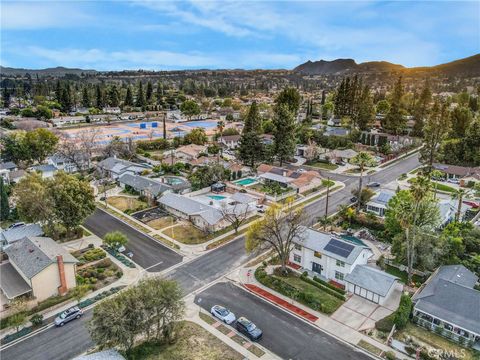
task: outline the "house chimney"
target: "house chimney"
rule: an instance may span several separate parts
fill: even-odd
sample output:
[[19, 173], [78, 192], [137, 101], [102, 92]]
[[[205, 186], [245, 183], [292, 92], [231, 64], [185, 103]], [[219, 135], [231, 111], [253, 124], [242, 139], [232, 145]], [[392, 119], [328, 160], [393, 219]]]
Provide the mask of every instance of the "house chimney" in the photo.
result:
[[65, 271], [63, 259], [62, 255], [57, 255], [57, 262], [59, 274], [60, 281], [60, 285], [58, 288], [58, 292], [60, 296], [62, 296], [66, 294], [68, 289], [67, 290], [67, 285], [65, 275]]

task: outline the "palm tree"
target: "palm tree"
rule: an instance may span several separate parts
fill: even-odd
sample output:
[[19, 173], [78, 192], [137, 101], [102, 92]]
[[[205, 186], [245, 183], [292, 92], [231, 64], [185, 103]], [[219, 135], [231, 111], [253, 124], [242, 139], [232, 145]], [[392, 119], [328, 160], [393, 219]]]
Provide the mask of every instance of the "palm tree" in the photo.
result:
[[458, 201], [457, 206], [457, 210], [455, 216], [455, 222], [459, 222], [461, 219], [460, 220], [461, 214], [461, 210], [464, 196], [468, 192], [464, 189], [458, 188], [460, 189], [455, 190], [455, 191], [452, 195], [452, 199], [457, 199]]
[[221, 120], [217, 122], [217, 128], [219, 132], [220, 136], [220, 143], [222, 140], [223, 136], [223, 132], [225, 125], [224, 121]]
[[[365, 152], [361, 152], [356, 155], [356, 156], [352, 158], [350, 162], [358, 166], [360, 170], [359, 186], [358, 189], [359, 199], [360, 199], [362, 191], [363, 175], [365, 168], [365, 167], [370, 166], [374, 163], [374, 159], [373, 158], [369, 153]], [[356, 208], [355, 213], [358, 214], [360, 210], [361, 202], [359, 201], [358, 200]]]
[[318, 222], [322, 227], [323, 230], [326, 230], [327, 227], [333, 223], [332, 219], [325, 216], [318, 218]]

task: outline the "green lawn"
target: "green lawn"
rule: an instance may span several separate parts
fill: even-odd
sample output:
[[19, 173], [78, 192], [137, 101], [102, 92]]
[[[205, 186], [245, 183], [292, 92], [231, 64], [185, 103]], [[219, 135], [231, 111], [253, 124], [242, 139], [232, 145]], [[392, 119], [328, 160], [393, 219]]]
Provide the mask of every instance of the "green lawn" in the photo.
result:
[[[407, 272], [401, 270], [393, 266], [389, 265], [384, 265], [386, 266], [385, 271], [390, 274], [399, 277], [401, 281], [405, 284], [406, 284], [408, 279], [408, 275]], [[412, 280], [416, 283], [422, 283], [426, 280], [421, 277], [417, 275], [413, 275]]]
[[204, 329], [200, 326], [191, 322], [185, 321], [182, 328], [179, 332], [177, 341], [172, 344], [161, 344], [152, 342], [148, 343], [144, 343], [134, 348], [127, 358], [133, 360], [217, 360], [242, 360], [243, 356]]
[[310, 166], [327, 170], [334, 170], [338, 168], [338, 165], [334, 164], [316, 161], [308, 161], [304, 164]]
[[374, 354], [378, 356], [382, 353], [382, 350], [373, 345], [363, 339], [359, 341], [357, 345], [362, 348], [369, 352]]
[[[452, 193], [456, 191], [456, 189], [452, 187], [445, 184], [433, 181], [431, 183], [433, 188], [438, 191], [440, 191]], [[410, 178], [408, 181], [410, 184], [414, 182], [416, 178]]]

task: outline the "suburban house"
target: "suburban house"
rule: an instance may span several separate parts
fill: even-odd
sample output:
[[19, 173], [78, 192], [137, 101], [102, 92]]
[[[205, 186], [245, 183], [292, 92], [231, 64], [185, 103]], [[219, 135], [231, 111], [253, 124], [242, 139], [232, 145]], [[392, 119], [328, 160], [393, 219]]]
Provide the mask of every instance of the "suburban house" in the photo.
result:
[[341, 126], [341, 119], [337, 118], [331, 118], [327, 121], [327, 125], [330, 126]]
[[402, 285], [398, 282], [399, 278], [373, 267], [366, 265], [356, 265], [350, 273], [345, 276], [346, 290], [351, 293], [367, 299], [382, 306], [395, 290], [401, 290]]
[[110, 157], [100, 161], [97, 165], [97, 170], [104, 176], [109, 177], [115, 180], [122, 175], [127, 173], [137, 175], [141, 174], [142, 172], [151, 170], [150, 166], [143, 164], [138, 164], [127, 160], [119, 159], [115, 157]]
[[22, 295], [29, 295], [40, 302], [52, 296], [59, 295], [65, 295], [68, 291], [76, 286], [76, 280], [75, 276], [77, 260], [60, 245], [50, 238], [46, 237], [35, 237], [29, 236], [17, 241], [6, 248], [5, 252], [8, 257], [8, 262], [1, 263], [0, 268], [2, 275], [0, 281], [0, 287], [4, 296], [10, 301]]
[[347, 163], [358, 154], [355, 150], [351, 149], [347, 149], [343, 150], [333, 150], [322, 155], [323, 158], [328, 160], [332, 163], [342, 162], [346, 162]]
[[27, 173], [25, 170], [19, 169], [20, 170], [16, 170], [10, 171], [8, 175], [10, 184], [11, 183], [17, 183], [27, 175]]
[[387, 205], [390, 199], [395, 196], [394, 192], [386, 190], [382, 190], [374, 196], [372, 198], [366, 205], [366, 211], [373, 213], [378, 216], [383, 218], [387, 209]]
[[298, 170], [294, 171], [286, 169], [280, 168], [265, 164], [260, 164], [257, 169], [258, 177], [263, 183], [274, 182], [285, 188], [290, 187], [300, 193], [316, 188], [322, 185], [322, 178], [317, 171], [313, 171]]
[[305, 270], [312, 274], [327, 280], [332, 280], [340, 284], [345, 285], [345, 276], [350, 273], [356, 265], [365, 265], [373, 253], [369, 247], [363, 244], [357, 243], [326, 233], [309, 228], [305, 228], [303, 238], [301, 239], [294, 239], [295, 246], [290, 255], [290, 261], [301, 266]]
[[41, 174], [42, 178], [49, 178], [53, 177], [58, 170], [54, 165], [48, 164], [41, 164], [43, 165], [38, 165], [31, 167], [31, 170], [42, 173]]
[[235, 149], [239, 146], [239, 142], [241, 137], [241, 135], [229, 135], [227, 136], [222, 136], [220, 139], [220, 143], [224, 145], [229, 149]]
[[[438, 201], [438, 207], [440, 215], [440, 221], [439, 228], [443, 227], [447, 225], [454, 220], [458, 210], [458, 201], [453, 199], [446, 199]], [[467, 210], [471, 208], [469, 205], [462, 203], [460, 209], [460, 219], [463, 219], [463, 217], [467, 211]]]
[[13, 243], [25, 237], [29, 237], [31, 236], [36, 237], [45, 235], [40, 225], [36, 224], [24, 224], [26, 225], [17, 226], [0, 231], [0, 250], [2, 250]]
[[474, 289], [479, 277], [462, 265], [446, 265], [438, 268], [413, 296], [413, 311], [414, 321], [419, 325], [446, 337], [480, 349], [480, 291]]
[[6, 183], [10, 183], [10, 173], [18, 170], [18, 168], [16, 164], [10, 161], [11, 162], [4, 162], [0, 163], [0, 175]]
[[448, 165], [444, 164], [434, 163], [433, 168], [443, 173], [447, 179], [458, 179], [461, 181], [461, 185], [464, 186], [470, 181], [476, 182], [480, 181], [480, 167], [468, 167], [453, 165]]
[[248, 217], [256, 208], [248, 202], [244, 203], [247, 199], [245, 198], [237, 198], [231, 202], [229, 197], [228, 202], [224, 202], [222, 207], [210, 198], [194, 197], [189, 197], [167, 192], [158, 200], [159, 204], [167, 211], [171, 214], [179, 218], [187, 220], [200, 229], [206, 232], [215, 232], [231, 224], [225, 217], [226, 212], [229, 212], [241, 214], [246, 212]]
[[[59, 170], [62, 170], [68, 173], [73, 173], [78, 171], [83, 170], [88, 168], [88, 156], [85, 154], [79, 152], [74, 155], [72, 159], [66, 157], [58, 153], [51, 156], [47, 159], [48, 164], [52, 165]], [[82, 167], [79, 169], [78, 167]]]
[[129, 187], [152, 201], [156, 200], [160, 195], [167, 191], [171, 191], [172, 187], [168, 184], [157, 181], [138, 175], [133, 175], [129, 173], [125, 173], [118, 178], [119, 183], [122, 188]]
[[180, 159], [188, 161], [198, 158], [201, 153], [206, 153], [207, 151], [207, 147], [203, 145], [190, 144], [188, 145], [182, 146], [176, 149], [175, 152], [175, 158]]
[[341, 127], [333, 127], [327, 126], [324, 131], [323, 135], [326, 136], [346, 136], [350, 134], [350, 129], [345, 128]]

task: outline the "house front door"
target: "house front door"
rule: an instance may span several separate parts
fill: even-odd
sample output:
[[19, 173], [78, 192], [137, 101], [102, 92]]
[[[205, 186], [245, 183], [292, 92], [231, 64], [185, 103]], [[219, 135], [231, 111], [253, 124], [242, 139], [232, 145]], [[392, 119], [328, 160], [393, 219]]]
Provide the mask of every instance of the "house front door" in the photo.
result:
[[322, 265], [321, 265], [317, 263], [313, 262], [312, 265], [312, 271], [317, 273], [320, 274], [321, 274], [321, 273], [323, 269]]

